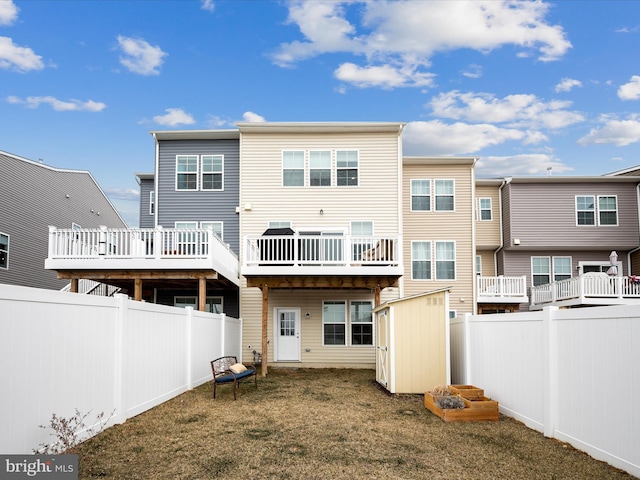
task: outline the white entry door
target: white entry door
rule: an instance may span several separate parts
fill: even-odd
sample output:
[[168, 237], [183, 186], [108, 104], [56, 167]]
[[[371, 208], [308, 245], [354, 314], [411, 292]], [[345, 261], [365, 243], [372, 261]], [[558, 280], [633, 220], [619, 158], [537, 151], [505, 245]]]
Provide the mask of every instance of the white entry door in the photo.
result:
[[276, 361], [300, 361], [301, 357], [300, 342], [300, 310], [292, 308], [277, 308], [276, 311], [275, 331], [276, 345], [275, 351]]

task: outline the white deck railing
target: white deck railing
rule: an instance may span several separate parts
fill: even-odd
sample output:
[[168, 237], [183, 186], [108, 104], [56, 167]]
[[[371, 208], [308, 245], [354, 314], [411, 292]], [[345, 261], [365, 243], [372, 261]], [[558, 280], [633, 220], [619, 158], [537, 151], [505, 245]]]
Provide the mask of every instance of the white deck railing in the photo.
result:
[[553, 282], [549, 284], [532, 287], [531, 292], [531, 306], [543, 306], [565, 301], [575, 300], [575, 304], [584, 304], [596, 299], [615, 299], [620, 300], [632, 298], [640, 298], [640, 277], [609, 276], [603, 273], [597, 274], [587, 273], [569, 279]]
[[399, 265], [399, 237], [362, 236], [340, 235], [301, 235], [296, 233], [291, 235], [274, 235], [248, 236], [244, 237], [244, 253], [243, 257], [245, 266], [328, 266]]
[[[135, 262], [135, 268], [140, 268], [149, 261], [149, 268], [159, 268], [157, 261], [169, 259], [202, 261], [202, 268], [212, 268], [224, 274], [228, 278], [235, 279], [239, 278], [239, 261], [237, 255], [210, 229], [181, 229], [157, 227], [152, 229], [130, 229], [108, 228], [103, 226], [99, 228], [65, 229], [49, 227], [48, 260], [53, 260], [58, 268], [65, 261], [86, 261], [88, 267], [92, 260], [101, 261], [100, 267], [94, 264], [93, 268], [108, 268], [109, 263], [118, 268], [125, 262]], [[103, 262], [110, 259], [113, 262]]]
[[478, 300], [486, 302], [488, 301], [507, 302], [511, 300], [521, 303], [528, 302], [526, 276], [511, 277], [505, 276], [489, 277], [479, 276], [477, 279], [477, 290]]

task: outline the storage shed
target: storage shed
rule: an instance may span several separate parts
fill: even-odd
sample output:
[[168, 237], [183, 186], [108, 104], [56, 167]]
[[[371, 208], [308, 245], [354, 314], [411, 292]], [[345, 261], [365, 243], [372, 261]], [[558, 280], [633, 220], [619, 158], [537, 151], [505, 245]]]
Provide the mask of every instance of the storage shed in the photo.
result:
[[376, 380], [391, 393], [422, 394], [437, 385], [450, 385], [449, 310], [449, 288], [446, 288], [389, 301], [374, 309], [377, 336], [376, 343], [377, 350], [376, 361]]

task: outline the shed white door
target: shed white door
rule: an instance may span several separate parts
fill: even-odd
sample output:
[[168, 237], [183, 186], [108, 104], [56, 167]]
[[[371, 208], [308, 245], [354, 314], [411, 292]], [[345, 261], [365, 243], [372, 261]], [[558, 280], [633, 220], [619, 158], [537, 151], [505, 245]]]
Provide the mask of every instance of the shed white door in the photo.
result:
[[388, 389], [389, 387], [388, 383], [389, 377], [389, 333], [387, 311], [384, 310], [377, 313], [377, 323], [376, 328], [377, 332], [376, 353], [376, 381]]
[[278, 308], [276, 311], [276, 320], [275, 324], [276, 330], [275, 334], [276, 342], [275, 354], [276, 356], [276, 361], [300, 361], [301, 357], [300, 346], [300, 309]]

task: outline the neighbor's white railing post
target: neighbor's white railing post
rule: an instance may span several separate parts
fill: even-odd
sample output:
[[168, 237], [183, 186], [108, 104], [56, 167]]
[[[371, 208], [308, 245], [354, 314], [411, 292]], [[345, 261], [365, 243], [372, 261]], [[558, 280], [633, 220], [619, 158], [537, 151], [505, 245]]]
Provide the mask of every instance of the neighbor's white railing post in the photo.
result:
[[52, 226], [48, 226], [49, 231], [48, 258], [53, 258], [55, 254], [56, 250], [56, 227]]
[[542, 316], [543, 330], [543, 395], [544, 408], [543, 413], [543, 434], [548, 437], [554, 437], [558, 413], [558, 357], [557, 342], [556, 323], [555, 316], [559, 309], [552, 306], [543, 308]]
[[163, 237], [162, 232], [163, 228], [161, 225], [157, 225], [155, 229], [153, 246], [154, 252], [154, 258], [158, 259], [161, 258], [163, 249], [164, 249], [163, 242]]

